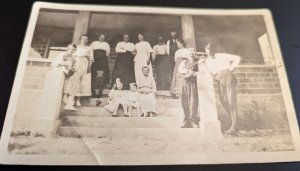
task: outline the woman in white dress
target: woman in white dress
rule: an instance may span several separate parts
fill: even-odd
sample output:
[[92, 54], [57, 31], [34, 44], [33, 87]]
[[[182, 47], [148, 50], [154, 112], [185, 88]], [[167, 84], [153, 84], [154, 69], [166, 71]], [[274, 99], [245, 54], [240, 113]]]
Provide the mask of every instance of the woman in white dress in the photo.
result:
[[144, 117], [148, 116], [152, 117], [154, 112], [155, 113], [157, 114], [157, 101], [155, 93], [156, 93], [156, 84], [154, 78], [154, 77], [149, 75], [150, 70], [149, 67], [145, 66], [143, 67], [142, 68], [142, 76], [140, 80], [140, 82], [137, 82], [138, 88], [139, 93], [140, 91], [140, 100], [141, 110], [142, 112]]
[[153, 51], [149, 43], [150, 42], [144, 41], [144, 37], [142, 34], [138, 34], [138, 36], [139, 42], [135, 44], [136, 55], [134, 59], [135, 64], [134, 65], [136, 82], [139, 83], [141, 79], [143, 76], [142, 69], [144, 66], [148, 66], [149, 68], [149, 76], [152, 77], [153, 77], [153, 72], [150, 59], [151, 54]]
[[187, 59], [190, 53], [189, 49], [185, 48], [185, 43], [182, 39], [178, 39], [176, 42], [179, 49], [175, 52], [175, 65], [172, 79], [170, 89], [170, 93], [173, 98], [179, 98], [180, 94], [181, 86], [181, 76], [179, 72], [178, 73], [178, 68], [181, 62]]
[[[80, 97], [85, 96], [91, 96], [91, 82], [84, 79], [84, 77], [89, 77], [92, 75], [90, 74], [89, 74], [91, 70], [91, 64], [93, 60], [93, 49], [89, 46], [88, 45], [88, 37], [85, 35], [84, 34], [81, 38], [80, 44], [78, 45], [77, 46], [77, 51], [75, 52], [76, 60], [78, 67], [78, 72], [80, 76], [80, 85], [79, 92], [76, 92], [75, 96], [76, 96], [75, 106], [81, 106], [80, 99]], [[87, 80], [91, 80], [92, 79], [87, 79]]]

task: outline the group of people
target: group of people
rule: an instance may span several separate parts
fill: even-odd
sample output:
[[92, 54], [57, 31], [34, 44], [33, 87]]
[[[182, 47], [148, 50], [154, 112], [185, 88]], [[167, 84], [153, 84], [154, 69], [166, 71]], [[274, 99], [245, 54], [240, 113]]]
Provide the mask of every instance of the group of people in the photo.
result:
[[125, 118], [132, 116], [132, 109], [135, 108], [137, 112], [136, 111], [136, 116], [152, 117], [154, 113], [157, 113], [158, 106], [156, 97], [155, 92], [156, 94], [156, 84], [153, 77], [150, 76], [150, 68], [147, 66], [143, 66], [142, 71], [141, 84], [138, 85], [134, 82], [129, 84], [131, 90], [124, 90], [123, 87], [124, 84], [121, 82], [120, 78], [117, 78], [115, 83], [112, 89], [109, 94], [108, 101], [107, 105], [103, 107], [112, 113], [112, 117], [118, 116], [117, 110], [121, 105], [123, 108]]
[[[176, 58], [181, 55], [180, 48], [177, 56], [175, 52], [178, 50], [178, 41], [180, 43], [177, 38], [176, 32], [171, 32], [171, 39], [165, 44], [161, 36], [158, 37], [158, 43], [152, 48], [149, 42], [145, 41], [143, 34], [138, 34], [138, 38], [139, 42], [135, 44], [130, 42], [129, 34], [123, 34], [123, 41], [117, 43], [115, 50], [117, 54], [117, 57], [111, 77], [110, 74], [108, 60], [109, 58], [111, 47], [105, 40], [105, 34], [100, 34], [99, 39], [93, 42], [89, 45], [89, 39], [87, 35], [82, 35], [79, 45], [72, 44], [68, 46], [68, 51], [59, 55], [52, 63], [52, 67], [63, 67], [67, 75], [64, 88], [64, 100], [67, 104], [65, 108], [67, 110], [77, 110], [72, 104], [74, 100], [75, 106], [81, 106], [80, 97], [85, 96], [89, 96], [101, 98], [103, 89], [108, 85], [115, 85], [117, 78], [121, 80], [124, 90], [129, 90], [129, 83], [136, 83], [138, 87], [142, 87], [145, 81], [142, 69], [143, 67], [147, 66], [149, 70], [149, 77], [154, 78], [152, 65], [156, 65], [156, 79], [155, 84], [160, 88], [168, 88], [173, 77], [171, 89], [171, 94], [178, 97], [178, 90], [176, 86], [179, 82], [173, 74]], [[87, 81], [89, 76], [91, 81]]]
[[[205, 64], [209, 71], [216, 80], [219, 91], [221, 103], [229, 114], [232, 122], [229, 132], [234, 131], [236, 123], [236, 86], [237, 82], [231, 71], [240, 63], [240, 57], [235, 55], [220, 53], [215, 53], [211, 44], [207, 44], [204, 48], [204, 54], [200, 60], [197, 56], [194, 49], [185, 47], [185, 42], [181, 39], [177, 38], [176, 32], [170, 32], [171, 38], [165, 44], [161, 36], [158, 37], [158, 43], [152, 48], [149, 42], [145, 41], [143, 34], [138, 34], [138, 44], [131, 43], [128, 34], [123, 34], [123, 40], [117, 44], [115, 49], [117, 56], [111, 78], [108, 65], [108, 59], [110, 52], [110, 46], [105, 40], [105, 35], [101, 34], [98, 41], [95, 41], [88, 45], [88, 37], [83, 35], [79, 45], [72, 44], [68, 46], [68, 51], [59, 55], [53, 62], [52, 66], [62, 69], [66, 76], [63, 93], [64, 93], [65, 110], [78, 110], [73, 106], [81, 106], [80, 97], [85, 96], [101, 97], [103, 89], [109, 84], [113, 85], [109, 95], [108, 104], [104, 107], [113, 113], [113, 117], [117, 115], [117, 110], [120, 105], [123, 107], [125, 116], [130, 116], [132, 108], [136, 108], [139, 115], [147, 116], [157, 112], [156, 87], [165, 89], [170, 88], [170, 93], [173, 98], [181, 98], [182, 105], [185, 117], [184, 116], [183, 128], [199, 127], [199, 123], [200, 119], [198, 111], [198, 90], [197, 76], [199, 73], [199, 63]], [[156, 81], [154, 79], [152, 65], [155, 65]], [[90, 73], [91, 82], [85, 81]]]
[[[200, 117], [199, 114], [199, 97], [198, 90], [205, 88], [205, 84], [211, 84], [207, 82], [198, 82], [199, 75], [204, 74], [202, 73], [209, 74], [216, 82], [220, 101], [226, 112], [229, 114], [231, 122], [231, 126], [226, 132], [230, 134], [235, 133], [236, 129], [237, 117], [237, 96], [236, 92], [237, 80], [232, 72], [239, 64], [241, 60], [239, 56], [230, 54], [222, 53], [217, 53], [212, 45], [209, 43], [204, 46], [204, 53], [198, 58], [196, 54], [192, 50], [187, 57], [183, 58], [181, 62], [179, 63], [177, 72], [180, 76], [181, 80], [180, 85], [181, 92], [180, 90], [181, 103], [183, 108], [184, 114], [183, 128], [199, 128]], [[207, 99], [208, 102], [212, 99]], [[211, 92], [205, 92], [209, 94]], [[201, 103], [206, 103], [202, 101]]]

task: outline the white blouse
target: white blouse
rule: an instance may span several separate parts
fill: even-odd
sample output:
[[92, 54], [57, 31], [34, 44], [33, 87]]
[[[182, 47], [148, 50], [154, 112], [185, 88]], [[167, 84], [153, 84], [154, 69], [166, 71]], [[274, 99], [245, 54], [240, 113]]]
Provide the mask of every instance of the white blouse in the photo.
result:
[[227, 69], [231, 70], [235, 67], [239, 65], [241, 59], [239, 56], [230, 54], [222, 53], [215, 53], [214, 58], [210, 57], [206, 59], [206, 66], [211, 70], [209, 71], [213, 74], [215, 74], [223, 70], [227, 70]]
[[175, 56], [174, 57], [176, 62], [177, 58], [187, 58], [188, 58], [188, 57], [190, 53], [190, 51], [186, 48], [181, 48], [183, 49], [179, 49], [175, 52]]
[[131, 51], [131, 52], [135, 50], [135, 47], [133, 43], [129, 42], [121, 41], [123, 42], [118, 42], [118, 43], [115, 50], [117, 53], [125, 53], [127, 51]]
[[88, 57], [89, 60], [93, 61], [94, 59], [93, 53], [93, 49], [91, 47], [82, 45], [77, 45], [77, 49], [74, 55], [80, 57]]
[[90, 46], [93, 50], [105, 50], [107, 55], [107, 57], [110, 53], [110, 46], [107, 42], [103, 41], [103, 42], [98, 41], [94, 41]]

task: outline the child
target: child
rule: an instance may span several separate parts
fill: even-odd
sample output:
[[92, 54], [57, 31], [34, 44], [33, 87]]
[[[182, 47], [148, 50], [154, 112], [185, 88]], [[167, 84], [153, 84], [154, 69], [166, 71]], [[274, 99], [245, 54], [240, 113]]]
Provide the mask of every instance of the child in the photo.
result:
[[96, 102], [96, 106], [99, 106], [101, 103], [102, 102], [98, 99], [101, 98], [103, 90], [104, 89], [106, 85], [105, 84], [104, 71], [100, 70], [101, 71], [96, 71], [95, 74], [92, 79], [93, 79], [92, 89], [93, 93], [93, 97], [98, 98]]
[[131, 116], [132, 113], [132, 109], [133, 107], [137, 109], [137, 115], [140, 116], [140, 94], [137, 90], [137, 84], [135, 83], [131, 83], [129, 84], [130, 88], [130, 89], [127, 93], [127, 100], [128, 112], [128, 116]]
[[117, 116], [117, 111], [119, 106], [121, 105], [123, 107], [124, 113], [125, 116], [129, 116], [127, 114], [126, 95], [125, 97], [126, 93], [123, 89], [122, 91], [123, 85], [124, 84], [120, 82], [116, 82], [116, 87], [111, 90], [109, 94], [108, 103], [104, 108], [109, 111], [112, 112], [112, 116], [115, 117]]
[[112, 89], [116, 89], [116, 84], [121, 83], [121, 79], [120, 78], [116, 78], [116, 80], [112, 87]]

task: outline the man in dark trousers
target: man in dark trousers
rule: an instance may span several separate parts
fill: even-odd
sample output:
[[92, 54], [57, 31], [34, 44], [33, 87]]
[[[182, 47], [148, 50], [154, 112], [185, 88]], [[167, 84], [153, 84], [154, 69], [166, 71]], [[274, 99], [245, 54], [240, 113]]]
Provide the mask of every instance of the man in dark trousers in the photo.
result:
[[174, 70], [175, 64], [175, 53], [178, 49], [177, 45], [177, 41], [178, 39], [176, 31], [171, 31], [170, 34], [171, 38], [167, 41], [167, 52], [169, 59], [169, 67], [170, 71], [169, 76], [169, 81], [171, 82]]
[[229, 134], [233, 134], [236, 132], [237, 114], [237, 95], [236, 90], [237, 84], [237, 80], [232, 72], [239, 64], [240, 62], [240, 57], [236, 55], [229, 54], [223, 53], [216, 53], [212, 45], [210, 43], [205, 46], [205, 52], [207, 56], [206, 63], [206, 65], [210, 70], [216, 81], [219, 92], [220, 101], [223, 106], [227, 112], [230, 116], [231, 121], [231, 125], [227, 132]]
[[197, 81], [197, 76], [196, 76], [198, 69], [198, 59], [197, 61], [195, 50], [190, 49], [192, 50], [187, 60], [182, 61], [179, 66], [178, 72], [182, 75], [182, 79], [181, 84], [182, 84], [181, 101], [184, 113], [184, 119], [182, 128], [199, 128], [199, 123], [200, 119], [198, 111], [198, 102]]

